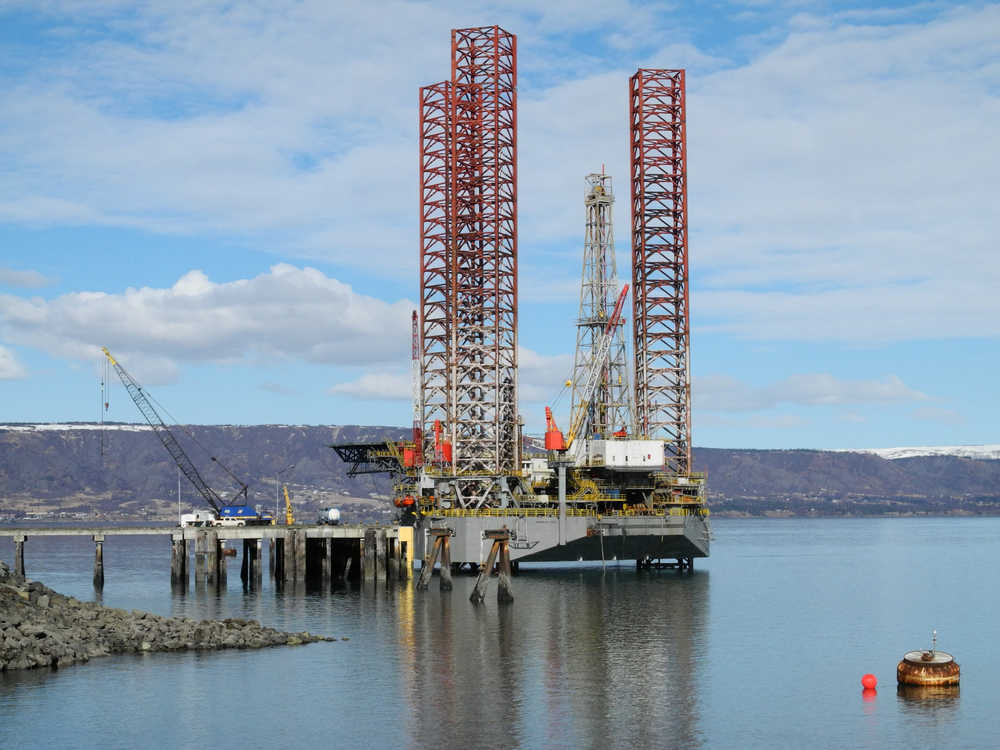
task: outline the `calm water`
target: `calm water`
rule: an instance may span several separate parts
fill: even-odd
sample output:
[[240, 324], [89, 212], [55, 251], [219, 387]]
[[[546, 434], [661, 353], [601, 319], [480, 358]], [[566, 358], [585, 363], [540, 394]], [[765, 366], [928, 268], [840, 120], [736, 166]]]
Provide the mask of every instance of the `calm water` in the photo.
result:
[[[631, 567], [531, 568], [514, 579], [516, 603], [498, 608], [493, 582], [484, 607], [467, 602], [473, 579], [458, 576], [451, 594], [402, 588], [388, 593], [277, 594], [266, 580], [262, 593], [243, 593], [237, 562], [231, 562], [228, 592], [170, 594], [168, 541], [112, 537], [105, 543], [105, 605], [196, 617], [248, 616], [280, 628], [350, 637], [350, 641], [261, 651], [109, 657], [62, 670], [0, 676], [0, 748], [27, 747], [302, 747], [413, 747], [908, 748], [994, 748], [1000, 746], [1000, 651], [996, 647], [1000, 608], [993, 579], [1000, 564], [1000, 519], [716, 520], [713, 556], [688, 577], [669, 570], [638, 573]], [[914, 700], [896, 696], [895, 665], [905, 651], [928, 646], [932, 627], [963, 667], [961, 694], [948, 699]], [[28, 574], [67, 594], [93, 600], [90, 581], [93, 547], [91, 541], [36, 537], [25, 544]], [[881, 680], [876, 699], [864, 701], [858, 680], [869, 670]], [[12, 542], [2, 539], [0, 559], [12, 562]]]

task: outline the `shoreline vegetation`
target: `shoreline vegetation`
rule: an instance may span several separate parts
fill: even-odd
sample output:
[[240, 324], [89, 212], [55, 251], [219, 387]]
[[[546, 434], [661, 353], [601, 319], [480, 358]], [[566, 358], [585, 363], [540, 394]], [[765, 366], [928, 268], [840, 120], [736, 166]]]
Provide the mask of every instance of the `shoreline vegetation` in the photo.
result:
[[0, 672], [39, 668], [61, 668], [111, 654], [240, 649], [255, 649], [285, 645], [291, 646], [338, 639], [304, 632], [290, 633], [263, 626], [255, 621], [232, 618], [199, 621], [183, 617], [165, 617], [142, 611], [117, 609], [59, 594], [39, 582], [12, 575], [6, 563], [0, 562]]

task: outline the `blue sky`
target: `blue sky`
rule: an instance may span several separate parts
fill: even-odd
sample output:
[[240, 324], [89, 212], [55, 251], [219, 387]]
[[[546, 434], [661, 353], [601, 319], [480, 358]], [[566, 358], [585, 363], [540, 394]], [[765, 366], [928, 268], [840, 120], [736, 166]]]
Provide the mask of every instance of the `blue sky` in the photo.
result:
[[[448, 78], [450, 28], [498, 23], [519, 36], [519, 218], [522, 411], [529, 430], [542, 430], [544, 405], [554, 400], [571, 368], [582, 248], [584, 175], [604, 166], [616, 180], [616, 241], [620, 276], [629, 275], [626, 80], [637, 67], [687, 68], [695, 446], [857, 448], [1000, 442], [996, 377], [1000, 328], [997, 179], [1000, 169], [1000, 8], [997, 4], [770, 2], [639, 3], [625, 0], [525, 2], [114, 2], [5, 0], [0, 12], [0, 421], [81, 421], [99, 417], [100, 345], [106, 345], [179, 421], [199, 423], [409, 424], [409, 315], [417, 299], [417, 87]], [[117, 383], [107, 418], [134, 422], [140, 416]]]

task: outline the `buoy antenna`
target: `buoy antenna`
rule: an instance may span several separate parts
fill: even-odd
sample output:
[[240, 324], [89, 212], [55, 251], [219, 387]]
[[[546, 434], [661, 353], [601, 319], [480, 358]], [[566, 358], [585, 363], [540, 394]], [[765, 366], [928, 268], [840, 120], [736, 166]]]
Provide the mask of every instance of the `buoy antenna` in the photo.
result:
[[933, 655], [936, 651], [936, 647], [937, 633], [936, 629], [932, 629], [932, 647], [931, 652]]

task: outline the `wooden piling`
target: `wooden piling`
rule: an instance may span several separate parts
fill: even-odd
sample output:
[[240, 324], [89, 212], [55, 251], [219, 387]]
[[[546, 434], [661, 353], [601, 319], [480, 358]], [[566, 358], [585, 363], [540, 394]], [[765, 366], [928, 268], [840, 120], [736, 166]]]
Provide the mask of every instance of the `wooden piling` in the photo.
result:
[[345, 583], [350, 582], [350, 575], [354, 558], [354, 549], [353, 551], [354, 544], [350, 544], [346, 556], [343, 573], [343, 579]]
[[218, 533], [213, 530], [205, 531], [205, 550], [204, 555], [205, 581], [208, 587], [217, 587], [219, 582], [219, 546]]
[[388, 564], [387, 577], [389, 581], [395, 581], [400, 578], [399, 571], [399, 549], [400, 545], [398, 539], [393, 537], [387, 537], [388, 551]]
[[284, 543], [282, 538], [275, 538], [272, 553], [272, 563], [274, 580], [277, 585], [283, 582]]
[[171, 543], [171, 584], [175, 586], [182, 585], [186, 586], [188, 581], [187, 568], [187, 544], [182, 532], [177, 532], [172, 534]]
[[445, 535], [441, 537], [441, 562], [439, 586], [441, 591], [451, 591], [453, 588], [451, 565], [450, 544], [450, 535]]
[[434, 534], [435, 529], [431, 529], [430, 532], [434, 540], [430, 549], [425, 556], [422, 562], [421, 572], [416, 585], [416, 590], [426, 590], [429, 586], [435, 564], [441, 548], [444, 536]]
[[375, 582], [376, 546], [376, 530], [372, 528], [365, 529], [363, 544], [363, 557], [362, 564], [363, 582], [366, 584], [371, 584]]
[[216, 543], [217, 586], [221, 589], [226, 589], [228, 582], [228, 560], [225, 554], [226, 540], [222, 539], [218, 539]]
[[387, 576], [387, 534], [385, 529], [378, 529], [376, 535], [376, 547], [375, 576], [378, 583], [383, 586], [386, 584]]
[[250, 545], [253, 540], [243, 539], [240, 578], [244, 585], [248, 585], [250, 578]]
[[261, 590], [263, 573], [262, 566], [262, 557], [263, 539], [257, 539], [251, 540], [252, 544], [251, 551], [251, 576], [256, 586], [257, 590]]
[[196, 533], [195, 540], [195, 586], [199, 587], [205, 584], [207, 577], [207, 563], [208, 535], [207, 531], [200, 530]]
[[493, 567], [499, 547], [499, 543], [495, 540], [492, 545], [486, 562], [481, 568], [475, 585], [472, 593], [469, 599], [475, 604], [483, 602], [485, 598], [485, 593], [489, 577]]
[[497, 541], [500, 545], [499, 556], [498, 589], [497, 594], [497, 599], [498, 603], [508, 603], [514, 600], [511, 584], [511, 568], [509, 548], [509, 539], [501, 539]]
[[332, 583], [333, 559], [333, 538], [327, 538], [323, 540], [324, 546], [324, 553], [322, 563], [322, 583], [324, 590], [329, 591]]
[[363, 563], [365, 555], [365, 540], [363, 534], [357, 541], [357, 557], [355, 565], [357, 572], [359, 582], [363, 582]]
[[349, 556], [349, 544], [345, 543], [345, 540], [340, 540], [330, 539], [331, 546], [330, 549], [332, 555], [331, 560], [331, 579], [336, 585], [345, 579], [345, 573], [346, 557]]
[[14, 575], [21, 578], [25, 578], [24, 549], [24, 544], [27, 537], [23, 535], [14, 535]]
[[[481, 569], [472, 593], [469, 598], [475, 605], [484, 602], [488, 580], [499, 554], [501, 561], [506, 557], [506, 585], [503, 590], [507, 593], [503, 594], [498, 590], [498, 601], [509, 601], [513, 598], [510, 591], [509, 549], [508, 545], [510, 534], [509, 529], [504, 528], [497, 530], [490, 530], [484, 531], [484, 537], [493, 541], [486, 563]], [[502, 562], [501, 562], [501, 576], [504, 572]], [[509, 595], [510, 599], [502, 598]]]
[[103, 544], [104, 540], [104, 535], [95, 535], [92, 537], [95, 544], [95, 555], [93, 575], [93, 585], [96, 591], [102, 591], [104, 584]]
[[302, 582], [306, 581], [307, 572], [306, 535], [305, 530], [297, 530], [295, 534], [295, 577], [297, 581]]
[[274, 579], [276, 572], [276, 563], [275, 540], [273, 537], [268, 539], [269, 555], [269, 573], [271, 578]]
[[297, 568], [295, 559], [296, 553], [296, 531], [290, 529], [286, 531], [283, 541], [282, 578], [282, 582], [294, 582], [296, 579], [296, 572]]

